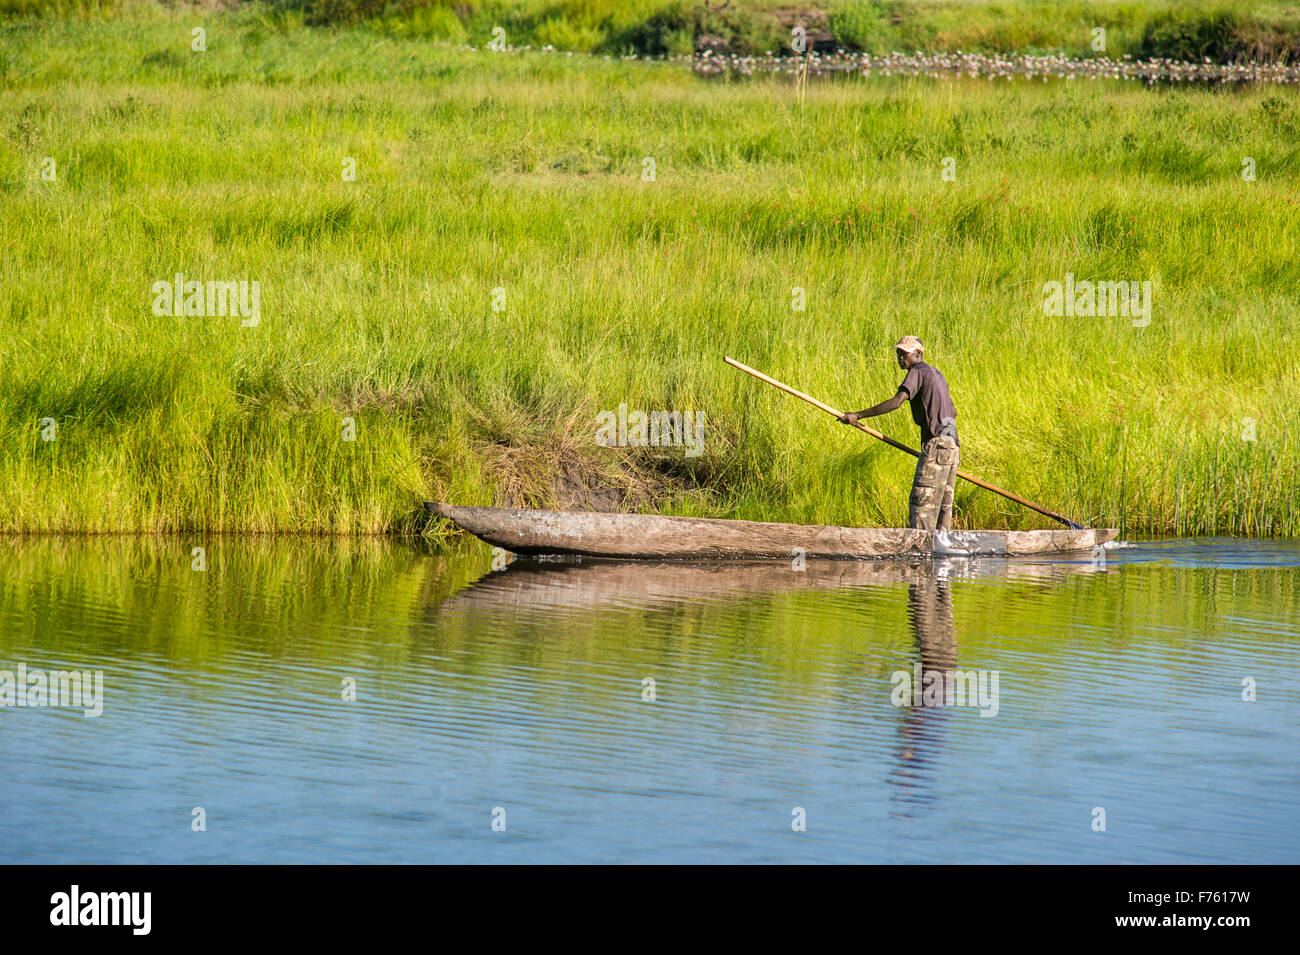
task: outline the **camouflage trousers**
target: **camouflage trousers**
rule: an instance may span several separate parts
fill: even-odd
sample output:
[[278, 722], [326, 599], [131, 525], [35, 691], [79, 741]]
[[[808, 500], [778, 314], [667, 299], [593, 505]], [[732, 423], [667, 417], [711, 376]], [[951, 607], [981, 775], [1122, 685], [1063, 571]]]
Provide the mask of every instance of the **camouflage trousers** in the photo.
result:
[[940, 435], [924, 443], [917, 463], [909, 505], [910, 528], [926, 530], [949, 530], [951, 526], [953, 499], [960, 454], [956, 440], [946, 435]]

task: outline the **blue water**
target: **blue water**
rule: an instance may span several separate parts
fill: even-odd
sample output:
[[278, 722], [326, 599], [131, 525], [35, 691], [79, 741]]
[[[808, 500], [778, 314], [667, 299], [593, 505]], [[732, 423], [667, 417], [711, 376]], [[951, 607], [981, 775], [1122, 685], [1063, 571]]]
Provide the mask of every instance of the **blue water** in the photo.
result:
[[[0, 545], [0, 669], [102, 669], [103, 715], [63, 707], [0, 707], [6, 783], [0, 790], [0, 862], [301, 862], [1300, 862], [1296, 812], [1300, 798], [1300, 545], [1212, 540], [1141, 544], [1077, 559], [713, 567], [522, 563], [491, 573], [483, 547], [439, 557], [399, 544], [348, 545], [317, 541], [223, 542], [210, 546], [208, 571], [190, 570], [189, 542], [30, 540]], [[997, 715], [981, 716], [979, 707], [894, 705], [893, 675], [923, 669], [998, 672]], [[356, 702], [343, 701], [343, 679], [355, 679]], [[1255, 701], [1243, 701], [1243, 680], [1254, 680]], [[195, 807], [203, 807], [206, 829], [194, 831]], [[807, 829], [791, 829], [801, 808]]]

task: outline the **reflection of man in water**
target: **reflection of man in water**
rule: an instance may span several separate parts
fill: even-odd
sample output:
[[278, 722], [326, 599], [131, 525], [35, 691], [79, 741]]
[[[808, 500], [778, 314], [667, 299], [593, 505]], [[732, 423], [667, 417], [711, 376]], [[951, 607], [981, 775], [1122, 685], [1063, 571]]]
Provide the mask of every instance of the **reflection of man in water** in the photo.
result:
[[[908, 611], [923, 674], [930, 671], [948, 672], [956, 667], [957, 645], [946, 562], [936, 562], [932, 568], [921, 569], [908, 587]], [[897, 765], [889, 781], [898, 788], [897, 796], [905, 804], [917, 805], [930, 801], [934, 795], [926, 791], [941, 741], [941, 731], [948, 718], [947, 708], [906, 705], [900, 733]], [[894, 815], [909, 816], [908, 805], [903, 805]]]

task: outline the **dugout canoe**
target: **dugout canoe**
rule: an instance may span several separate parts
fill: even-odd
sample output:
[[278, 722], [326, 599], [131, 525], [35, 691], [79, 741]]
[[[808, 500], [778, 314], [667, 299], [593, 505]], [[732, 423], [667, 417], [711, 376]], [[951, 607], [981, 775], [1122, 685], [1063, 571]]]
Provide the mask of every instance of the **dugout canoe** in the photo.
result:
[[858, 528], [619, 513], [578, 512], [454, 506], [439, 502], [425, 502], [426, 510], [449, 520], [488, 543], [520, 555], [563, 555], [623, 559], [687, 560], [788, 560], [798, 554], [810, 559], [858, 559], [902, 557], [1039, 555], [1086, 551], [1117, 536], [1116, 529], [1001, 531], [978, 530], [933, 532], [901, 528]]

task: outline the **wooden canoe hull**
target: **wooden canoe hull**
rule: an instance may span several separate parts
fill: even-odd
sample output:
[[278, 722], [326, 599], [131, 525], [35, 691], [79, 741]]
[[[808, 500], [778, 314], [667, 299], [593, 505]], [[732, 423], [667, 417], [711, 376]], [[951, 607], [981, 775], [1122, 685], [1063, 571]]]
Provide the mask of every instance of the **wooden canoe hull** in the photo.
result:
[[1013, 556], [1086, 551], [1117, 536], [1115, 529], [1004, 531], [971, 530], [940, 533], [900, 528], [857, 528], [618, 513], [575, 512], [456, 506], [427, 501], [425, 507], [487, 542], [519, 555], [576, 555], [606, 558], [672, 560], [788, 560], [800, 551], [808, 559], [853, 559], [952, 556]]

